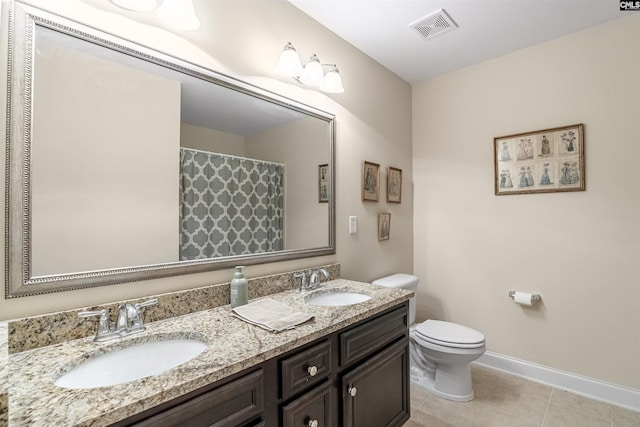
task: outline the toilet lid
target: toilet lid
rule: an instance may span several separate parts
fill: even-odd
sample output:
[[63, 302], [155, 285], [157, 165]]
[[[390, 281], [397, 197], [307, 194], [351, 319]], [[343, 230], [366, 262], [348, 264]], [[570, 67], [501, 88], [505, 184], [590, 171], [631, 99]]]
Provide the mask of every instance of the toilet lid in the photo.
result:
[[458, 347], [467, 348], [480, 346], [484, 344], [485, 338], [483, 334], [471, 328], [461, 325], [449, 322], [434, 320], [428, 320], [416, 326], [416, 332], [424, 339], [433, 343], [453, 347]]

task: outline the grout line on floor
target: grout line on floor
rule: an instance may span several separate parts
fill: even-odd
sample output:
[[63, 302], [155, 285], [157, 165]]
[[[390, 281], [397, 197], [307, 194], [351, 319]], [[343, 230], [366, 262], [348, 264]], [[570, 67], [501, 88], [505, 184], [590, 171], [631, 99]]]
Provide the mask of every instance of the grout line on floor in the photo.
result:
[[545, 410], [541, 424], [541, 427], [544, 427], [551, 403], [552, 397], [555, 390], [555, 388], [552, 388], [548, 398], [547, 404]]

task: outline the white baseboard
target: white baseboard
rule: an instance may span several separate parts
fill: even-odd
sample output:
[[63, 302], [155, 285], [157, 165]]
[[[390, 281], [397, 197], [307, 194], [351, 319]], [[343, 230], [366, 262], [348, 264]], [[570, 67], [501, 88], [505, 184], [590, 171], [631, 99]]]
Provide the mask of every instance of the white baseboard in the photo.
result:
[[534, 381], [542, 383], [593, 399], [605, 402], [636, 411], [640, 411], [640, 390], [625, 387], [601, 381], [571, 373], [551, 368], [487, 351], [483, 356], [477, 359], [474, 363], [496, 369]]

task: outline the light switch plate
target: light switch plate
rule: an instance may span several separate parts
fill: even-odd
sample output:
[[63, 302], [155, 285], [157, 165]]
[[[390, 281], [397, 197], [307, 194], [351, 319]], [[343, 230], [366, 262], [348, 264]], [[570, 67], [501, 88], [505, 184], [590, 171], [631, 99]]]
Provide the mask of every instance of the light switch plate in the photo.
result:
[[357, 220], [357, 216], [349, 216], [349, 234], [353, 234], [357, 233], [358, 224]]

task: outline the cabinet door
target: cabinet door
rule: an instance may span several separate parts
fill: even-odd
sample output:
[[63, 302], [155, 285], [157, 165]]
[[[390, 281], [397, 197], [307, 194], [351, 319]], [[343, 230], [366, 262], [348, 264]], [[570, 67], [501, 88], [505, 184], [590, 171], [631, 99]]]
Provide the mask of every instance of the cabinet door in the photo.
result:
[[410, 413], [408, 340], [404, 339], [369, 359], [342, 377], [343, 423], [345, 427], [386, 426], [400, 426], [409, 419]]
[[331, 427], [331, 389], [328, 382], [315, 388], [283, 407], [282, 411], [283, 427]]

